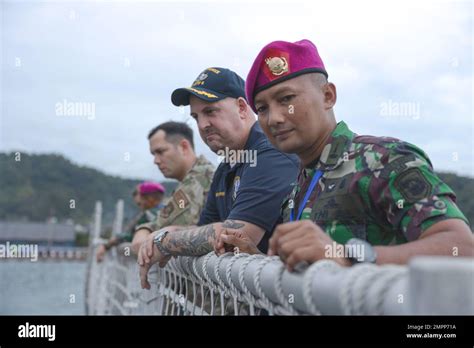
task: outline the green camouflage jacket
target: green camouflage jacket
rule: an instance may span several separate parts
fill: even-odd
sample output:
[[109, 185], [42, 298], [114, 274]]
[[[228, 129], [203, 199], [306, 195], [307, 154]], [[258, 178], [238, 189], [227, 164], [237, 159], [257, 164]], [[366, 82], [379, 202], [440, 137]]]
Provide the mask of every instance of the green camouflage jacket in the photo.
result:
[[292, 192], [282, 205], [283, 221], [288, 223], [292, 206], [295, 217], [314, 173], [319, 169], [324, 173], [309, 198], [300, 219], [310, 219], [319, 225], [337, 242], [343, 244], [353, 237], [366, 240], [373, 245], [387, 245], [404, 243], [418, 239], [421, 233], [437, 222], [452, 218], [461, 219], [468, 223], [466, 218], [455, 203], [456, 195], [434, 172], [428, 156], [419, 148], [411, 144], [390, 137], [359, 136], [351, 131], [344, 122], [340, 122], [332, 133], [319, 159], [301, 170]]
[[130, 221], [127, 227], [125, 232], [121, 233], [117, 236], [117, 243], [131, 242], [136, 231], [136, 227], [148, 223], [152, 222], [158, 217], [159, 210], [153, 209], [149, 209], [147, 210], [138, 212], [136, 216]]

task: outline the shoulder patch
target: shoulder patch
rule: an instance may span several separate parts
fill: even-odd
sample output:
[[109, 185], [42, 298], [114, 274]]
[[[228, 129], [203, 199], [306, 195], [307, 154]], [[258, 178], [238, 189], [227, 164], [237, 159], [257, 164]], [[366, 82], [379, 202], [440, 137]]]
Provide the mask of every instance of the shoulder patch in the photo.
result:
[[166, 219], [167, 218], [169, 217], [174, 210], [174, 206], [172, 201], [170, 200], [168, 204], [163, 208], [159, 211], [159, 216]]
[[234, 187], [233, 195], [232, 196], [233, 200], [235, 200], [239, 189], [240, 187], [240, 176], [236, 176], [234, 179], [233, 185]]
[[182, 189], [178, 189], [173, 195], [173, 199], [178, 207], [182, 209], [186, 208], [189, 204], [190, 203], [187, 196]]
[[432, 186], [429, 182], [424, 176], [421, 172], [419, 168], [412, 168], [400, 174], [396, 179], [394, 183], [395, 188], [400, 192], [406, 201], [410, 203], [414, 203], [420, 200], [429, 196], [432, 190]]

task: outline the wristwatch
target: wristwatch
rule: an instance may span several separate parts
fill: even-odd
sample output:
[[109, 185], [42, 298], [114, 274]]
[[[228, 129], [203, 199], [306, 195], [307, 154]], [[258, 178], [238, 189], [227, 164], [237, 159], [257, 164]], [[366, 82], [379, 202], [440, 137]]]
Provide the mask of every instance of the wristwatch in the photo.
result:
[[350, 260], [353, 265], [359, 263], [376, 263], [377, 257], [374, 247], [371, 244], [364, 240], [356, 238], [351, 238], [353, 239], [348, 240], [345, 246], [345, 252], [346, 258]]
[[169, 232], [168, 230], [166, 230], [159, 232], [154, 238], [154, 243], [162, 254], [166, 257], [169, 256], [171, 256], [171, 253], [170, 253], [163, 247], [162, 242], [165, 237]]

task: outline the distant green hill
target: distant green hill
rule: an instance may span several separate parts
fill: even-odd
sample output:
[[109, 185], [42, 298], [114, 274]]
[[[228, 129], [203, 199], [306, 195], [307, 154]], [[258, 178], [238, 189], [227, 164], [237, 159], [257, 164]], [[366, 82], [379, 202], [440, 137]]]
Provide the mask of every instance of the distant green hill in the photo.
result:
[[[131, 199], [131, 193], [140, 180], [126, 179], [114, 176], [107, 175], [95, 169], [77, 165], [60, 155], [53, 154], [41, 155], [35, 155], [21, 154], [21, 161], [15, 161], [15, 153], [11, 153], [0, 153], [0, 220], [17, 220], [44, 221], [50, 216], [54, 216], [60, 220], [71, 218], [77, 222], [86, 224], [89, 220], [93, 213], [95, 201], [100, 200], [103, 204], [105, 222], [110, 223], [113, 218], [116, 201], [121, 198], [125, 200], [125, 217], [129, 217], [138, 212]], [[163, 183], [169, 193], [175, 187], [176, 183], [169, 181]], [[70, 199], [75, 199], [75, 209], [70, 208]]]
[[[128, 179], [107, 175], [95, 169], [77, 165], [60, 155], [53, 154], [43, 155], [28, 155], [22, 153], [20, 162], [16, 162], [14, 153], [0, 153], [0, 220], [10, 220], [27, 219], [33, 221], [43, 221], [49, 216], [55, 216], [60, 220], [71, 218], [78, 222], [87, 223], [92, 215], [95, 201], [102, 200], [104, 209], [104, 218], [106, 222], [112, 221], [116, 201], [121, 198], [125, 200], [125, 216], [130, 217], [137, 211], [131, 200], [131, 193], [139, 180]], [[437, 173], [457, 194], [457, 202], [470, 221], [472, 230], [474, 224], [474, 201], [471, 196], [474, 191], [474, 179], [449, 173]], [[163, 183], [169, 193], [176, 187], [176, 182], [167, 181]], [[75, 199], [76, 209], [70, 209], [69, 205], [70, 199]]]

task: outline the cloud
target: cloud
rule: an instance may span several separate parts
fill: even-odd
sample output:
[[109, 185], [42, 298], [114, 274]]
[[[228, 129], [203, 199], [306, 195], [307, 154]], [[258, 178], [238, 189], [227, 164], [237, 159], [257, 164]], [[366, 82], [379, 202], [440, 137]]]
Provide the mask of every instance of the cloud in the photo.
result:
[[[391, 135], [413, 142], [428, 152], [437, 168], [472, 175], [472, 166], [466, 161], [451, 161], [452, 153], [457, 151], [461, 158], [472, 158], [472, 3], [460, 1], [374, 1], [288, 2], [284, 1], [206, 2], [40, 2], [8, 2], [3, 2], [2, 47], [2, 84], [1, 149], [43, 152], [60, 152], [77, 162], [96, 167], [106, 172], [127, 177], [162, 178], [149, 155], [146, 135], [151, 128], [169, 119], [189, 121], [198, 137], [196, 126], [188, 116], [189, 110], [176, 108], [169, 102], [173, 88], [189, 85], [201, 70], [209, 66], [228, 66], [245, 78], [254, 58], [264, 44], [279, 39], [294, 41], [307, 37], [316, 43], [332, 80], [338, 87], [337, 118], [346, 120], [359, 134]], [[60, 117], [55, 114], [55, 104], [64, 101], [94, 103], [96, 113], [93, 121], [83, 117]], [[381, 102], [419, 104], [420, 116], [381, 115]], [[198, 139], [197, 151], [216, 161], [217, 157]], [[130, 161], [123, 160], [128, 152]]]

